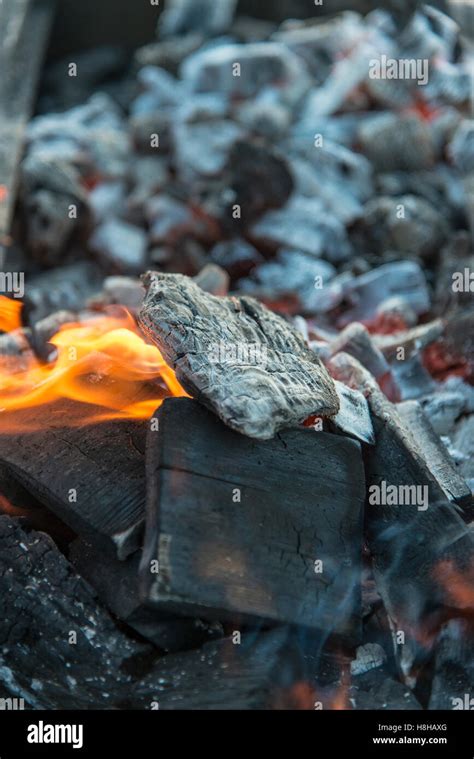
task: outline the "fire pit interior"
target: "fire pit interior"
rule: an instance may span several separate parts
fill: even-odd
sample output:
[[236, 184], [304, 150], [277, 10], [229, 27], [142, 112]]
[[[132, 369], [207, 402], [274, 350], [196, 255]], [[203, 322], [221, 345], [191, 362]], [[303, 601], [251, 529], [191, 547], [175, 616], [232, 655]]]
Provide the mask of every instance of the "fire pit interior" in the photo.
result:
[[354, 3], [275, 0], [256, 18], [256, 4], [231, 0], [170, 0], [144, 10], [145, 38], [135, 22], [128, 39], [126, 10], [115, 43], [98, 29], [86, 48], [79, 24], [76, 46], [59, 18], [46, 56], [55, 9], [47, 2], [0, 2], [0, 243], [0, 703], [21, 699], [28, 709], [140, 709], [427, 710], [472, 708], [474, 692], [474, 463], [474, 257], [474, 123], [472, 119], [473, 42], [468, 33], [469, 6], [459, 3]]

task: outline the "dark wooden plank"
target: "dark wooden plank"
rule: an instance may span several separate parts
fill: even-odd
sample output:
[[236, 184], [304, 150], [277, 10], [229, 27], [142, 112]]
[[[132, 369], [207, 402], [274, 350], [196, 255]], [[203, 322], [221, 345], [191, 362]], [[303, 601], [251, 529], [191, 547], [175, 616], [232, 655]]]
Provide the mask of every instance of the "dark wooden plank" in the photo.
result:
[[[349, 635], [358, 636], [360, 593], [360, 563], [362, 543], [362, 506], [365, 495], [364, 475], [359, 443], [344, 437], [307, 430], [283, 430], [275, 440], [259, 442], [233, 432], [197, 402], [187, 399], [167, 399], [154, 417], [160, 432], [150, 430], [147, 445], [147, 532], [141, 570], [144, 596], [157, 606], [215, 618], [273, 619]], [[159, 561], [159, 574], [153, 573], [153, 560]], [[321, 572], [315, 570], [316, 561], [322, 561]]]
[[125, 420], [100, 422], [81, 427], [74, 426], [84, 411], [83, 405], [60, 401], [49, 405], [16, 412], [13, 421], [18, 424], [23, 415], [26, 432], [13, 434], [8, 431], [8, 421], [2, 417], [0, 421], [0, 461], [26, 489], [80, 535], [91, 536], [123, 559], [138, 547], [144, 521], [145, 503], [145, 453], [146, 422]]
[[34, 94], [40, 72], [41, 62], [46, 46], [54, 8], [54, 2], [49, 0], [3, 0], [0, 4], [0, 138], [0, 185], [2, 185], [2, 196], [0, 200], [0, 246], [8, 244], [8, 235], [15, 199], [18, 166], [23, 145], [25, 127], [32, 111]]

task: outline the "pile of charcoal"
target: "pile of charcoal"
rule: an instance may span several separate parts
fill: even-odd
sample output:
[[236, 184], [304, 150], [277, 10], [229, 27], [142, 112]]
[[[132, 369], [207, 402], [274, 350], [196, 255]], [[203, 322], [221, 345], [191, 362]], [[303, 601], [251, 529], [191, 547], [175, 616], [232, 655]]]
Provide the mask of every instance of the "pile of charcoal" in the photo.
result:
[[23, 326], [0, 335], [1, 371], [21, 372], [26, 355], [53, 365], [57, 354], [50, 340], [64, 324], [81, 323], [125, 306], [146, 343], [157, 346], [188, 397], [167, 398], [150, 420], [105, 420], [83, 427], [71, 423], [74, 401], [65, 398], [46, 419], [42, 407], [19, 410], [27, 430], [1, 430], [0, 446], [0, 696], [23, 698], [30, 708], [469, 709], [474, 688], [474, 505], [474, 256], [474, 123], [470, 117], [473, 52], [454, 19], [429, 5], [401, 16], [382, 9], [275, 23], [236, 15], [236, 0], [169, 2], [158, 24], [157, 41], [137, 51], [130, 66], [115, 48], [100, 48], [51, 65], [45, 73], [37, 114], [28, 126], [7, 269], [24, 274]]

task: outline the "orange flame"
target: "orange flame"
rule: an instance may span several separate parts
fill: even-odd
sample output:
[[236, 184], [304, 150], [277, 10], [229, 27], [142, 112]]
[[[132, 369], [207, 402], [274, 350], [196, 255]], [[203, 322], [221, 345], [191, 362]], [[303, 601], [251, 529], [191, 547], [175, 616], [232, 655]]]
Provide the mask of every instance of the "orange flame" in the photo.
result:
[[12, 299], [2, 295], [0, 295], [0, 331], [9, 332], [18, 328], [21, 326], [21, 313], [22, 305], [21, 301]]
[[39, 425], [38, 416], [33, 414], [23, 423], [18, 412], [24, 409], [42, 406], [62, 399], [102, 407], [103, 411], [84, 407], [84, 414], [79, 421], [68, 419], [68, 424], [82, 424], [109, 419], [127, 418], [148, 419], [167, 395], [186, 396], [185, 392], [157, 348], [147, 344], [139, 333], [135, 321], [129, 313], [121, 309], [118, 315], [100, 315], [87, 321], [63, 325], [50, 341], [57, 351], [57, 356], [53, 363], [41, 364], [32, 353], [26, 357], [22, 355], [22, 363], [12, 370], [12, 357], [0, 357], [0, 432], [33, 428]]

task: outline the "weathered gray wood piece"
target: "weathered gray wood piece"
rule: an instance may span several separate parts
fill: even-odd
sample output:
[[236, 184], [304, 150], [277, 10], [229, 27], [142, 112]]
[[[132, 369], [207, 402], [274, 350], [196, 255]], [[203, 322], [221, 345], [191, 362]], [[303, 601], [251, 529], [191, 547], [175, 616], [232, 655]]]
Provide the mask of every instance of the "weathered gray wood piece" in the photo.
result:
[[339, 410], [339, 402], [333, 382], [317, 356], [309, 349], [300, 333], [281, 318], [251, 298], [241, 297], [216, 297], [203, 292], [192, 280], [182, 275], [149, 273], [146, 278], [147, 295], [139, 315], [140, 324], [148, 337], [159, 347], [167, 362], [175, 371], [178, 379], [190, 394], [212, 409], [227, 424], [236, 431], [257, 439], [271, 439], [279, 429], [298, 425], [311, 415], [332, 416]]
[[307, 429], [282, 431], [274, 440], [261, 442], [236, 434], [197, 402], [189, 399], [167, 399], [154, 417], [159, 431], [150, 430], [147, 445], [147, 528], [141, 569], [143, 597], [158, 607], [215, 619], [276, 620], [339, 633], [355, 639], [359, 634], [360, 593], [360, 566], [362, 542], [362, 506], [365, 495], [364, 475], [359, 443], [347, 438]]

